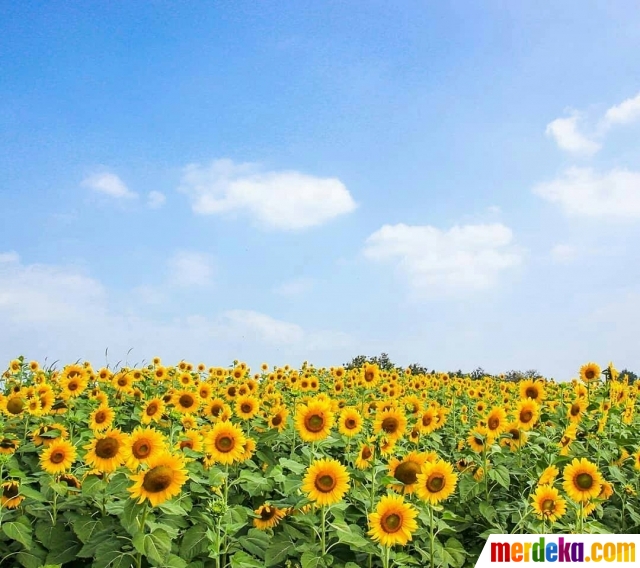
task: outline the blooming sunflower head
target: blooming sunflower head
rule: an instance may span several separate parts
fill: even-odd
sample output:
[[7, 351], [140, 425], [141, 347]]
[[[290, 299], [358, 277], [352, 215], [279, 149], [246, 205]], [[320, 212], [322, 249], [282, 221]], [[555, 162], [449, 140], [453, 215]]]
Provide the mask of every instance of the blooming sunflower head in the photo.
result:
[[153, 507], [157, 506], [179, 494], [183, 485], [189, 478], [182, 459], [167, 452], [162, 452], [147, 461], [147, 469], [130, 477], [135, 484], [128, 488], [132, 498], [142, 503], [146, 498]]
[[394, 458], [390, 461], [388, 466], [389, 470], [389, 475], [395, 478], [399, 483], [390, 485], [393, 490], [404, 494], [410, 494], [414, 492], [416, 487], [418, 476], [423, 466], [428, 461], [428, 457], [425, 453], [412, 452], [401, 460]]
[[329, 435], [335, 419], [329, 403], [321, 399], [317, 398], [312, 400], [307, 404], [302, 404], [298, 406], [296, 413], [296, 428], [302, 440], [308, 442], [320, 441], [326, 439]]
[[412, 538], [413, 533], [418, 529], [416, 520], [417, 512], [413, 506], [405, 502], [402, 496], [387, 495], [381, 498], [374, 512], [369, 515], [370, 530], [368, 532], [372, 539], [378, 542], [383, 546], [390, 547], [396, 545], [406, 545]]
[[457, 475], [450, 464], [441, 460], [434, 462], [428, 462], [423, 466], [422, 471], [417, 477], [417, 484], [416, 491], [420, 499], [432, 504], [436, 504], [448, 498], [454, 492], [457, 481]]
[[308, 468], [307, 473], [303, 481], [302, 489], [308, 496], [310, 500], [315, 502], [318, 506], [330, 505], [340, 502], [348, 489], [349, 479], [349, 475], [345, 467], [341, 463], [334, 459], [325, 458], [316, 461]]
[[601, 493], [603, 479], [596, 465], [585, 458], [576, 458], [564, 468], [563, 475], [564, 481], [563, 486], [569, 498], [578, 503], [587, 501], [597, 497]]
[[68, 440], [56, 439], [45, 448], [40, 457], [40, 464], [43, 470], [52, 475], [60, 474], [70, 469], [77, 456], [77, 450]]
[[246, 438], [241, 428], [227, 421], [222, 421], [217, 423], [206, 433], [204, 444], [206, 453], [210, 455], [213, 463], [219, 463], [225, 465], [229, 465], [235, 462], [240, 461], [244, 453], [244, 447], [246, 443]]
[[560, 495], [557, 489], [547, 485], [540, 485], [532, 496], [532, 506], [537, 516], [542, 519], [554, 522], [563, 516], [566, 511], [566, 501]]
[[260, 530], [266, 530], [275, 527], [285, 515], [286, 511], [270, 505], [264, 504], [254, 511], [257, 516], [253, 521], [253, 525]]

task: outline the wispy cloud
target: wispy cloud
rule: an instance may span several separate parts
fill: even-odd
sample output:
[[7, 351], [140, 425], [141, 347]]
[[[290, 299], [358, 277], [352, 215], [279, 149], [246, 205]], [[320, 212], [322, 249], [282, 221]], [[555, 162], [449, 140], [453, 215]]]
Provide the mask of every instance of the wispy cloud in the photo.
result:
[[546, 134], [555, 140], [559, 148], [568, 152], [579, 155], [591, 156], [600, 150], [601, 146], [600, 144], [588, 138], [579, 131], [578, 124], [581, 119], [580, 115], [576, 113], [570, 117], [557, 119], [548, 124], [546, 128]]
[[131, 199], [137, 197], [136, 193], [131, 191], [121, 179], [116, 174], [108, 172], [97, 173], [86, 178], [82, 181], [81, 185], [95, 192], [117, 199]]
[[184, 170], [180, 191], [189, 197], [193, 212], [204, 215], [221, 214], [234, 211], [242, 211], [254, 217], [265, 227], [282, 230], [298, 230], [321, 225], [336, 217], [349, 213], [356, 208], [356, 203], [342, 182], [336, 178], [321, 178], [295, 171], [260, 171], [259, 165], [247, 163], [237, 164], [227, 159], [222, 159], [205, 166], [194, 164], [188, 165]]
[[152, 209], [159, 209], [164, 205], [166, 201], [166, 197], [163, 193], [156, 191], [150, 191], [147, 196], [147, 206]]
[[364, 255], [371, 260], [393, 262], [407, 275], [410, 284], [416, 289], [425, 291], [432, 290], [444, 291], [452, 287], [460, 289], [480, 289], [490, 287], [502, 271], [520, 264], [522, 254], [512, 246], [513, 235], [509, 228], [501, 224], [455, 226], [446, 231], [430, 226], [410, 226], [400, 224], [384, 226], [367, 238]]
[[617, 124], [628, 124], [637, 120], [640, 120], [640, 93], [632, 98], [627, 99], [620, 104], [612, 106], [606, 112], [603, 120], [604, 126], [611, 126]]

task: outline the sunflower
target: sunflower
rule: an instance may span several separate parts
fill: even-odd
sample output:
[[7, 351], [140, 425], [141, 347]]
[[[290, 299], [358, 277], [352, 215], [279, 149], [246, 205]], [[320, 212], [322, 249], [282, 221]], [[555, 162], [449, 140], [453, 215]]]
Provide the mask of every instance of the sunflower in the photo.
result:
[[601, 375], [601, 369], [599, 365], [593, 362], [589, 362], [580, 368], [580, 377], [584, 382], [589, 383], [594, 382], [599, 380]]
[[97, 470], [104, 473], [111, 473], [124, 463], [125, 455], [124, 451], [127, 444], [127, 435], [118, 430], [111, 429], [102, 434], [98, 434], [89, 444], [83, 447], [88, 450], [85, 456], [85, 461], [88, 465]]
[[199, 432], [192, 430], [184, 432], [181, 436], [181, 438], [176, 444], [176, 449], [180, 450], [189, 449], [195, 452], [202, 452], [204, 448], [201, 434]]
[[40, 465], [44, 471], [52, 475], [56, 475], [64, 472], [70, 469], [77, 456], [77, 450], [68, 440], [56, 439], [45, 448], [40, 457]]
[[600, 494], [603, 480], [597, 466], [584, 458], [580, 459], [576, 458], [564, 468], [563, 475], [564, 480], [563, 487], [568, 496], [574, 501], [580, 503], [596, 497]]
[[313, 442], [326, 439], [329, 435], [334, 422], [334, 414], [331, 410], [330, 404], [321, 399], [317, 398], [312, 400], [305, 404], [299, 405], [296, 411], [296, 428], [302, 440], [308, 442]]
[[365, 364], [363, 370], [363, 379], [365, 384], [370, 388], [374, 386], [378, 381], [380, 375], [378, 366], [374, 364]]
[[358, 410], [352, 407], [346, 407], [341, 411], [338, 423], [340, 433], [348, 437], [352, 437], [358, 434], [362, 430], [363, 424], [363, 420]]
[[540, 485], [532, 496], [533, 501], [532, 505], [536, 514], [540, 519], [554, 522], [566, 514], [566, 501], [560, 495], [558, 490], [548, 485]]
[[106, 405], [97, 408], [90, 416], [90, 422], [89, 427], [94, 431], [103, 431], [110, 428], [115, 418], [115, 411]]
[[254, 397], [250, 395], [242, 395], [237, 398], [235, 404], [235, 412], [238, 417], [243, 420], [248, 420], [254, 417], [259, 412], [259, 401]]
[[253, 519], [253, 525], [260, 530], [265, 530], [276, 527], [281, 519], [285, 517], [286, 511], [267, 504], [264, 504], [254, 511], [258, 517]]
[[515, 412], [515, 418], [518, 423], [520, 429], [526, 431], [531, 430], [538, 419], [540, 412], [538, 403], [534, 400], [526, 398], [527, 399], [521, 399], [518, 403]]
[[493, 408], [488, 414], [486, 418], [487, 428], [491, 437], [496, 437], [506, 428], [507, 424], [507, 415], [505, 410], [500, 407]]
[[420, 472], [423, 466], [428, 460], [429, 456], [423, 453], [412, 452], [401, 460], [394, 458], [388, 463], [389, 475], [402, 483], [389, 485], [393, 490], [405, 494], [409, 494], [413, 493], [416, 487], [417, 480], [417, 476]]
[[309, 499], [320, 506], [336, 504], [341, 501], [343, 497], [348, 490], [349, 479], [349, 475], [345, 467], [339, 461], [329, 458], [314, 461], [309, 467], [303, 481], [302, 490], [307, 494]]
[[256, 446], [256, 441], [252, 438], [246, 438], [246, 442], [243, 446], [243, 452], [238, 461], [245, 461], [251, 458], [255, 452]]
[[467, 442], [471, 448], [473, 450], [478, 453], [482, 453], [485, 449], [492, 441], [488, 430], [484, 427], [478, 426], [471, 430], [467, 438]]
[[25, 401], [23, 396], [19, 391], [18, 393], [8, 396], [4, 402], [3, 409], [7, 415], [12, 416], [16, 416], [21, 414], [25, 408]]
[[197, 412], [200, 405], [200, 400], [197, 393], [187, 390], [181, 390], [175, 392], [172, 398], [172, 403], [179, 412], [184, 414]]
[[383, 546], [391, 547], [397, 544], [404, 546], [412, 539], [412, 535], [417, 529], [416, 517], [418, 513], [414, 507], [408, 503], [405, 503], [402, 496], [387, 495], [382, 497], [376, 508], [376, 511], [369, 515], [369, 521], [370, 529], [368, 533], [374, 541], [378, 541]]
[[539, 380], [533, 380], [529, 379], [520, 383], [520, 392], [521, 398], [525, 399], [528, 398], [534, 400], [539, 403], [546, 398], [545, 388], [543, 382]]
[[148, 469], [132, 476], [129, 478], [136, 483], [128, 489], [132, 499], [137, 499], [140, 505], [147, 498], [153, 508], [179, 494], [183, 485], [189, 478], [182, 459], [167, 452], [163, 452], [147, 460]]
[[13, 455], [20, 444], [19, 440], [4, 437], [0, 439], [0, 454], [9, 455]]
[[225, 465], [229, 465], [237, 461], [239, 461], [244, 452], [244, 447], [246, 440], [244, 433], [238, 426], [229, 422], [225, 421], [216, 423], [209, 432], [205, 436], [204, 444], [206, 453], [210, 455], [213, 463], [219, 463]]
[[538, 485], [542, 486], [543, 485], [553, 485], [559, 473], [558, 468], [552, 465], [546, 468], [542, 473], [538, 481]]
[[363, 470], [367, 469], [371, 466], [374, 454], [374, 447], [363, 443], [358, 453], [358, 456], [355, 461], [354, 464], [356, 468]]
[[20, 494], [20, 486], [18, 481], [6, 481], [0, 486], [2, 490], [0, 497], [0, 508], [15, 509], [20, 505], [25, 498], [25, 496]]
[[144, 428], [137, 427], [129, 436], [123, 448], [123, 453], [124, 461], [129, 469], [135, 470], [142, 464], [146, 463], [157, 454], [163, 452], [166, 448], [163, 434], [151, 428]]
[[633, 454], [634, 462], [634, 469], [640, 470], [640, 449], [639, 449]]
[[61, 374], [59, 382], [60, 386], [62, 389], [62, 395], [64, 399], [79, 397], [85, 390], [89, 379], [87, 370], [84, 366], [78, 365], [71, 365], [64, 368]]
[[68, 431], [64, 425], [57, 423], [53, 423], [48, 425], [43, 425], [36, 429], [32, 434], [32, 439], [35, 445], [38, 446], [43, 445], [47, 448], [55, 439], [63, 439], [68, 437]]
[[80, 489], [82, 484], [74, 475], [67, 473], [60, 475], [59, 482], [66, 484], [68, 488], [73, 489]]
[[421, 416], [418, 423], [419, 428], [423, 434], [428, 434], [436, 430], [437, 426], [437, 420], [438, 418], [436, 410], [432, 408], [428, 408]]
[[504, 432], [507, 436], [500, 441], [501, 446], [509, 445], [511, 452], [515, 452], [523, 447], [527, 440], [527, 433], [520, 429], [518, 421], [513, 423], [508, 424]]
[[278, 430], [278, 432], [282, 432], [286, 428], [286, 424], [288, 415], [288, 411], [286, 407], [282, 406], [278, 406], [272, 410], [271, 414], [267, 420], [270, 427]]
[[400, 439], [403, 435], [407, 426], [407, 419], [404, 414], [393, 408], [387, 410], [383, 410], [376, 413], [376, 418], [374, 422], [374, 433], [377, 434], [383, 432], [387, 439], [394, 442]]
[[417, 475], [417, 484], [416, 491], [419, 498], [434, 505], [448, 498], [454, 492], [457, 481], [457, 475], [450, 464], [441, 460], [434, 462], [429, 462], [424, 465], [420, 474]]
[[575, 423], [579, 423], [583, 416], [587, 408], [587, 400], [580, 398], [575, 400], [570, 404], [568, 406], [567, 417], [570, 421]]

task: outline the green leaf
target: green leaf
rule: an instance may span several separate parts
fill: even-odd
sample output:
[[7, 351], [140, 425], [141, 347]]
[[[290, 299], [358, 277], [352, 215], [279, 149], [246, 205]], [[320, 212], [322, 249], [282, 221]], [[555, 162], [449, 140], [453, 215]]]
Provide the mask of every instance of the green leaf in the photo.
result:
[[489, 477], [498, 483], [506, 489], [508, 489], [510, 484], [510, 475], [508, 469], [504, 465], [500, 465], [495, 467], [495, 469], [489, 469]]
[[58, 564], [62, 565], [68, 562], [74, 561], [77, 557], [76, 554], [81, 546], [76, 542], [67, 540], [68, 541], [60, 541], [59, 546], [53, 550], [47, 555], [46, 560], [47, 564]]
[[21, 495], [23, 495], [27, 498], [29, 498], [39, 502], [45, 502], [46, 500], [42, 494], [38, 491], [28, 486], [24, 485], [20, 485], [20, 489], [19, 490]]
[[492, 524], [494, 520], [496, 515], [496, 509], [491, 505], [483, 501], [479, 504], [479, 509], [484, 518]]
[[296, 474], [300, 474], [304, 472], [306, 468], [305, 465], [290, 459], [286, 458], [280, 458], [279, 462], [282, 466], [287, 468], [291, 471]]
[[[237, 551], [231, 558], [231, 568], [262, 568], [264, 565], [262, 561], [258, 560], [246, 553], [242, 551]], [[264, 550], [263, 553], [264, 556]]]
[[295, 551], [295, 543], [290, 540], [282, 540], [278, 541], [274, 541], [265, 552], [265, 566], [268, 567], [282, 564], [287, 557]]
[[82, 494], [86, 496], [94, 496], [101, 491], [104, 486], [103, 480], [94, 475], [90, 475], [83, 481], [82, 486]]
[[86, 543], [91, 539], [93, 534], [104, 530], [105, 526], [103, 520], [101, 519], [96, 520], [88, 516], [83, 516], [73, 520], [71, 525], [76, 535], [77, 535], [81, 542]]
[[157, 507], [164, 513], [169, 515], [173, 515], [186, 516], [187, 512], [178, 502], [171, 500], [165, 502]]
[[466, 553], [461, 543], [455, 538], [451, 537], [446, 541], [442, 550], [443, 560], [450, 566], [457, 568], [461, 568], [464, 564]]
[[334, 528], [339, 541], [352, 547], [363, 551], [372, 548], [371, 542], [364, 537], [360, 528], [356, 525], [348, 525], [344, 522], [334, 522], [329, 525]]
[[209, 541], [206, 533], [207, 531], [206, 527], [202, 525], [194, 525], [185, 532], [180, 547], [180, 556], [188, 561], [202, 553], [204, 553], [208, 548]]
[[171, 553], [166, 559], [164, 559], [162, 564], [163, 568], [186, 568], [187, 564], [185, 560], [178, 556]]
[[264, 532], [257, 529], [252, 528], [245, 537], [239, 539], [241, 546], [248, 552], [261, 559], [265, 559], [265, 551], [269, 545], [270, 539]]
[[31, 546], [29, 550], [25, 550], [18, 553], [15, 558], [20, 564], [26, 568], [41, 568], [44, 563], [47, 554], [45, 550], [38, 546]]
[[301, 564], [302, 568], [325, 568], [327, 565], [324, 559], [316, 553], [311, 551], [307, 551], [302, 555], [301, 560]]
[[7, 522], [2, 524], [2, 531], [11, 539], [21, 543], [26, 549], [31, 549], [32, 545], [32, 529], [19, 522]]
[[171, 540], [167, 532], [161, 529], [159, 529], [149, 534], [137, 533], [131, 541], [137, 551], [156, 563], [162, 564], [169, 553], [171, 549]]
[[142, 514], [144, 508], [142, 505], [138, 505], [133, 499], [129, 499], [124, 505], [123, 511], [120, 517], [121, 524], [128, 534], [132, 536], [140, 531], [139, 518]]

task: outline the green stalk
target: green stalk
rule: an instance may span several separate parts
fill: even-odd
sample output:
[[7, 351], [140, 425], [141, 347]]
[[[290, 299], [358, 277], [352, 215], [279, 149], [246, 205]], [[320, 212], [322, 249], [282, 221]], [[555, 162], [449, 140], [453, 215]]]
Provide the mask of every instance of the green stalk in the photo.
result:
[[434, 528], [434, 524], [433, 507], [429, 504], [429, 517], [430, 525], [429, 529], [430, 529], [429, 535], [430, 543], [430, 562], [431, 568], [434, 568], [435, 561], [434, 557], [435, 539]]

